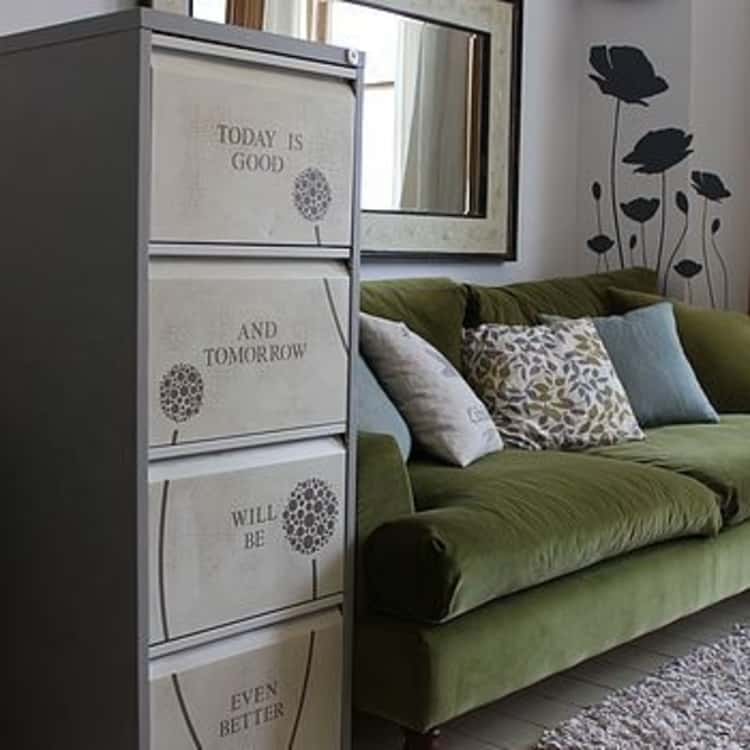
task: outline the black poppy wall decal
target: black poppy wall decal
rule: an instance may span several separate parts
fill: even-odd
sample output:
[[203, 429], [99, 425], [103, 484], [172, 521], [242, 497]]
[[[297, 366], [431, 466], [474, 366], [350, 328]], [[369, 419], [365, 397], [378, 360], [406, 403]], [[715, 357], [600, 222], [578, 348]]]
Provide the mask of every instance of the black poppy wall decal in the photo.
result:
[[601, 184], [596, 180], [592, 185], [591, 191], [595, 204], [598, 233], [603, 234], [602, 216], [601, 209], [602, 189]]
[[723, 304], [724, 308], [729, 308], [729, 278], [727, 264], [717, 245], [716, 237], [721, 228], [721, 222], [719, 218], [715, 218], [712, 223], [711, 228], [711, 240], [713, 249], [716, 256], [719, 261], [721, 267], [723, 278]]
[[623, 103], [648, 106], [647, 99], [667, 91], [669, 87], [665, 79], [655, 74], [654, 67], [642, 50], [631, 46], [614, 46], [599, 45], [591, 47], [589, 61], [595, 73], [589, 76], [598, 86], [602, 94], [614, 97], [616, 101], [615, 106], [610, 166], [611, 201], [616, 238], [621, 266], [625, 268], [625, 261], [618, 210], [616, 169], [620, 126], [621, 108]]
[[692, 186], [699, 195], [710, 201], [719, 202], [727, 198], [731, 197], [732, 193], [726, 188], [722, 180], [717, 174], [709, 172], [693, 171], [691, 175]]
[[[334, 533], [339, 515], [338, 498], [328, 483], [318, 478], [311, 478], [297, 484], [288, 499], [282, 514], [282, 525], [286, 538], [293, 549], [300, 554], [308, 556], [314, 555], [327, 545]], [[314, 556], [312, 562], [312, 585], [313, 599], [317, 599], [317, 564]]]
[[678, 210], [687, 216], [689, 212], [689, 203], [688, 199], [686, 195], [683, 191], [677, 191], [675, 197], [675, 202]]
[[636, 254], [636, 250], [638, 241], [637, 235], [632, 234], [629, 239], [629, 246], [631, 266], [635, 266], [636, 264], [635, 258]]
[[688, 158], [693, 152], [690, 146], [694, 137], [679, 128], [666, 128], [660, 130], [650, 131], [639, 140], [633, 150], [622, 159], [624, 163], [637, 166], [634, 172], [644, 174], [662, 174]]
[[[709, 203], [713, 202], [718, 204], [732, 195], [719, 175], [712, 172], [692, 171], [691, 176], [692, 186], [699, 196], [703, 197], [702, 240], [702, 253], [710, 302], [712, 307], [716, 308], [716, 295], [714, 290], [712, 273], [708, 251], [708, 225]], [[715, 231], [712, 236], [712, 242], [717, 256], [721, 264], [725, 279], [725, 290], [728, 285], [728, 275], [725, 262], [715, 243], [714, 237]], [[728, 290], [725, 295], [728, 299]], [[720, 223], [716, 231], [720, 228]]]
[[597, 264], [597, 271], [600, 270], [602, 258], [604, 259], [606, 269], [609, 270], [609, 264], [607, 256], [607, 253], [614, 247], [615, 243], [610, 237], [600, 234], [588, 240], [587, 245], [591, 251], [595, 253], [598, 257]]
[[613, 46], [600, 45], [591, 47], [590, 56], [590, 63], [598, 75], [589, 74], [589, 77], [597, 83], [602, 93], [616, 98], [626, 103], [648, 106], [646, 100], [667, 91], [669, 86], [665, 79], [656, 75], [654, 67], [642, 50], [631, 46]]
[[699, 263], [689, 259], [683, 259], [674, 266], [674, 270], [683, 278], [686, 280], [688, 292], [688, 302], [693, 303], [692, 279], [702, 272], [703, 266]]
[[677, 191], [675, 195], [675, 204], [678, 210], [684, 217], [684, 221], [680, 236], [670, 256], [663, 279], [662, 291], [665, 296], [667, 293], [670, 273], [674, 266], [675, 260], [683, 244], [688, 232], [689, 226], [689, 201], [687, 195], [682, 191]]
[[667, 172], [689, 157], [693, 152], [690, 146], [694, 137], [679, 128], [666, 128], [660, 130], [650, 131], [638, 141], [633, 151], [624, 157], [623, 162], [630, 165], [636, 165], [635, 173], [654, 175], [661, 175], [662, 197], [662, 215], [656, 267], [657, 273], [661, 272], [666, 230]]
[[639, 197], [627, 203], [621, 204], [621, 208], [626, 217], [640, 225], [642, 257], [644, 267], [648, 265], [647, 248], [645, 230], [645, 224], [653, 218], [658, 210], [660, 205], [660, 200], [657, 198], [647, 199], [649, 198]]
[[321, 245], [320, 228], [319, 224], [325, 218], [332, 201], [332, 191], [328, 180], [322, 171], [316, 167], [307, 167], [295, 179], [293, 191], [293, 198], [294, 204], [300, 214], [308, 221], [314, 223], [314, 228], [317, 245]]

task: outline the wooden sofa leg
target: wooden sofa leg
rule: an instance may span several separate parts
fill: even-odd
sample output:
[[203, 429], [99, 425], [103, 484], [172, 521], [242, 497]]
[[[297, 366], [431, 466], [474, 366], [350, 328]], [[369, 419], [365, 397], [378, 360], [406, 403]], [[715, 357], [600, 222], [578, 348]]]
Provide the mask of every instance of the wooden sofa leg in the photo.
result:
[[425, 733], [418, 733], [404, 728], [404, 750], [439, 750], [440, 746], [440, 732], [437, 728]]

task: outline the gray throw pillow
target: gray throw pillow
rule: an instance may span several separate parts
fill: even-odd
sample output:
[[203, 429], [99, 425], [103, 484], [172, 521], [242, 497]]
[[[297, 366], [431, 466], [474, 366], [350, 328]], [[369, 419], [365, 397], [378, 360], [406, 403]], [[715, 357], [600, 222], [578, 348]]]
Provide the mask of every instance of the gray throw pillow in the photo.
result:
[[412, 446], [412, 438], [407, 424], [374, 375], [364, 359], [360, 354], [355, 361], [355, 384], [357, 399], [357, 405], [358, 429], [363, 432], [379, 433], [392, 435], [397, 442], [404, 461], [408, 461]]
[[[704, 392], [688, 360], [679, 337], [672, 303], [667, 302], [629, 312], [622, 316], [591, 318], [613, 363], [618, 376], [624, 387], [640, 425], [646, 427], [690, 423], [714, 423], [719, 421], [719, 416]], [[567, 320], [545, 315], [540, 317], [544, 323]]]
[[414, 438], [424, 449], [446, 462], [463, 467], [485, 455], [503, 449], [502, 440], [485, 406], [446, 357], [404, 324], [362, 313], [360, 317], [360, 334], [362, 351], [377, 377], [406, 420]]

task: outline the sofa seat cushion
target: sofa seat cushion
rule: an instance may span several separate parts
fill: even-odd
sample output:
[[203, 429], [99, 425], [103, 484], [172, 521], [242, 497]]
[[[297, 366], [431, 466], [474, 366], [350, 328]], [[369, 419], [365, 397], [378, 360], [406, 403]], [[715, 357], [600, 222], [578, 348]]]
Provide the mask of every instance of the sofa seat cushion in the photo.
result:
[[722, 524], [717, 497], [708, 487], [690, 478], [661, 469], [580, 454], [509, 450], [482, 458], [465, 470], [426, 461], [411, 462], [410, 473], [418, 514], [381, 525], [372, 535], [364, 551], [369, 591], [376, 609], [400, 617], [428, 623], [444, 622], [502, 596], [519, 591], [638, 548], [678, 537], [717, 534]]
[[732, 524], [740, 523], [750, 518], [750, 415], [724, 415], [719, 424], [682, 425], [662, 427], [647, 431], [647, 439], [638, 444], [628, 444], [592, 449], [591, 453], [604, 457], [667, 469], [699, 481], [714, 491], [720, 498], [722, 512], [725, 522]]

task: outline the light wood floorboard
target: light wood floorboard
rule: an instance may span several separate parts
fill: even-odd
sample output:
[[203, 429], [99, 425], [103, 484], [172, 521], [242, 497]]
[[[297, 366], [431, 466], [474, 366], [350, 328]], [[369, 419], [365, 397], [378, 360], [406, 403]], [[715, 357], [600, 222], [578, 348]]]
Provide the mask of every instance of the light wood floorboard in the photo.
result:
[[[728, 634], [736, 623], [750, 620], [750, 590], [738, 596], [612, 650], [506, 698], [453, 721], [442, 729], [442, 750], [533, 750], [545, 729], [554, 727], [585, 708], [602, 700], [616, 690], [630, 686], [676, 658], [704, 645], [710, 644]], [[401, 734], [394, 725], [370, 717], [356, 716], [355, 721], [354, 750], [401, 750]]]

